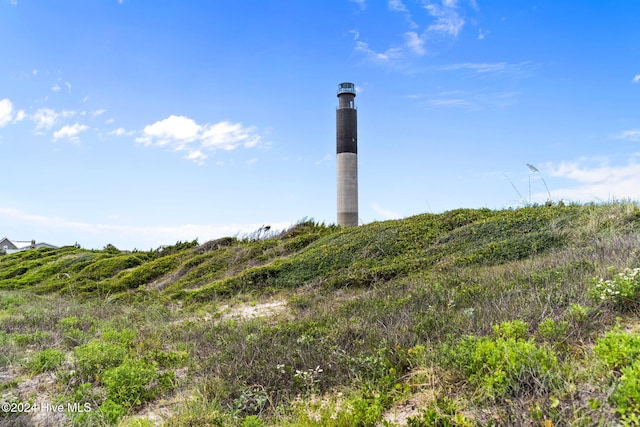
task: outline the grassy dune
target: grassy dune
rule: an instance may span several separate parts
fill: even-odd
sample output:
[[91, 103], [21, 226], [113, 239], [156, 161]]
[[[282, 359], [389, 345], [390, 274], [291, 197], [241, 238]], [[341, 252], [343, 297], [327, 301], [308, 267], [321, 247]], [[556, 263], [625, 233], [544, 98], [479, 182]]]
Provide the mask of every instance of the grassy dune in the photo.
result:
[[257, 232], [250, 238], [225, 238], [199, 245], [195, 242], [178, 243], [159, 251], [122, 252], [111, 246], [99, 251], [71, 247], [33, 250], [0, 257], [0, 386], [6, 406], [0, 416], [0, 425], [246, 426], [528, 426], [640, 425], [640, 269], [640, 212], [640, 207], [630, 201], [596, 205], [536, 206], [513, 210], [463, 209], [347, 228], [303, 222], [281, 233]]

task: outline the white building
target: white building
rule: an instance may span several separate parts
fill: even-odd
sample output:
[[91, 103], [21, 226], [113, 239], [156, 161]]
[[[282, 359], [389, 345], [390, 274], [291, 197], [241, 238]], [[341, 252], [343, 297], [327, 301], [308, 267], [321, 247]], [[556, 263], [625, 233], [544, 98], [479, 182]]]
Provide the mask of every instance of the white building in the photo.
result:
[[0, 239], [0, 250], [7, 254], [30, 249], [36, 249], [41, 247], [56, 248], [56, 246], [43, 242], [38, 243], [34, 240], [29, 241], [13, 240], [5, 237], [5, 238]]

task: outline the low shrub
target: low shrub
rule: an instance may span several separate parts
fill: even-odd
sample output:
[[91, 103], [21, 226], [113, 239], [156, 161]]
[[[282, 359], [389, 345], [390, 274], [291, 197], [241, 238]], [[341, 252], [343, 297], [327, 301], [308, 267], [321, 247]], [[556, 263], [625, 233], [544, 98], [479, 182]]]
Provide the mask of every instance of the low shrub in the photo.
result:
[[53, 349], [46, 349], [40, 352], [27, 363], [27, 367], [30, 373], [35, 374], [42, 373], [42, 372], [55, 370], [61, 366], [65, 359], [65, 353], [59, 350]]
[[498, 326], [494, 326], [495, 337], [481, 337], [469, 336], [464, 338], [452, 348], [451, 358], [454, 366], [463, 374], [470, 383], [478, 387], [486, 397], [493, 399], [547, 391], [555, 385], [559, 378], [559, 368], [557, 358], [553, 351], [537, 344], [531, 339], [525, 339], [522, 332], [526, 330], [526, 323], [520, 321], [504, 322]]
[[621, 308], [629, 308], [637, 304], [640, 299], [640, 268], [633, 269], [627, 268], [614, 276], [610, 280], [598, 279], [594, 279], [592, 287], [590, 291], [592, 298], [598, 302], [609, 302]]
[[598, 340], [594, 350], [599, 359], [605, 363], [609, 367], [615, 369], [619, 369], [625, 366], [629, 366], [639, 359], [640, 353], [640, 336], [638, 335], [623, 331], [619, 329], [614, 329]]
[[76, 358], [77, 370], [78, 375], [84, 378], [92, 378], [99, 377], [105, 370], [120, 365], [125, 359], [128, 353], [126, 347], [119, 343], [107, 343], [96, 340], [93, 340], [86, 344], [74, 348], [74, 354]]
[[169, 386], [171, 378], [166, 375], [160, 375], [156, 365], [142, 360], [134, 360], [128, 359], [119, 366], [106, 370], [103, 375], [102, 381], [106, 388], [108, 398], [126, 408], [137, 406], [143, 403], [154, 399], [162, 389]]
[[612, 396], [612, 400], [617, 406], [616, 412], [619, 413], [625, 425], [640, 425], [640, 360], [636, 360], [632, 365], [624, 367], [621, 371], [622, 375], [619, 380], [619, 383]]

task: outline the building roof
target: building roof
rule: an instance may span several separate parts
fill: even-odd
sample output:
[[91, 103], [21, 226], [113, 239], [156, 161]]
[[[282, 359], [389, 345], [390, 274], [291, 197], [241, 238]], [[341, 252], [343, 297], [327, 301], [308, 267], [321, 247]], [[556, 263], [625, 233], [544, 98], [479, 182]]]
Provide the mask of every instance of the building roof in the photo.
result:
[[[10, 250], [16, 251], [26, 249], [32, 248], [31, 247], [33, 240], [13, 240], [6, 237], [0, 239], [0, 250], [5, 246]], [[43, 247], [57, 248], [56, 246], [49, 244], [45, 242], [34, 243], [36, 248]]]

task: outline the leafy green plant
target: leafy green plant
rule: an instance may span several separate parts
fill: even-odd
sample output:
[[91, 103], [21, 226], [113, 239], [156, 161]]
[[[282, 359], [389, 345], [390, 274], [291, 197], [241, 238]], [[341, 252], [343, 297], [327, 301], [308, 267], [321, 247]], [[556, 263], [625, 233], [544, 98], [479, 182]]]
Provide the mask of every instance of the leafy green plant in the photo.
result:
[[613, 276], [613, 278], [608, 280], [601, 279], [594, 279], [591, 291], [591, 295], [593, 299], [599, 302], [610, 302], [618, 306], [625, 308], [637, 303], [640, 298], [640, 268], [626, 268], [621, 272]]
[[126, 347], [119, 343], [107, 343], [96, 340], [92, 340], [86, 344], [79, 346], [74, 349], [74, 354], [76, 359], [77, 371], [82, 378], [99, 378], [102, 373], [107, 369], [120, 365], [125, 359], [128, 353]]
[[536, 391], [547, 391], [557, 384], [559, 377], [559, 368], [557, 358], [553, 351], [538, 345], [531, 339], [525, 339], [522, 334], [526, 327], [526, 323], [517, 321], [503, 323], [494, 328], [495, 337], [477, 337], [471, 336], [463, 338], [453, 349], [452, 357], [454, 366], [461, 371], [470, 383], [478, 387], [489, 398], [500, 398], [525, 394]]
[[623, 421], [626, 425], [640, 425], [640, 360], [636, 360], [634, 363], [621, 369], [621, 375], [618, 386], [612, 396], [612, 400], [617, 406], [616, 412], [620, 414]]
[[106, 388], [108, 398], [126, 408], [136, 406], [153, 399], [163, 390], [167, 388], [171, 385], [172, 373], [160, 374], [156, 365], [142, 360], [134, 360], [128, 359], [119, 366], [106, 370], [103, 375], [102, 381]]
[[581, 323], [586, 320], [590, 310], [589, 308], [577, 303], [571, 303], [569, 307], [568, 318], [572, 321], [576, 323]]
[[610, 368], [619, 369], [623, 367], [632, 365], [637, 360], [639, 360], [640, 352], [640, 335], [635, 334], [623, 331], [618, 328], [606, 333], [603, 337], [599, 338], [593, 352]]
[[547, 318], [542, 321], [538, 326], [538, 333], [541, 338], [552, 342], [559, 341], [565, 339], [570, 324], [566, 321], [561, 321], [557, 322], [551, 318]]
[[95, 411], [77, 413], [73, 418], [73, 422], [74, 426], [90, 427], [97, 426], [116, 425], [119, 419], [127, 413], [127, 409], [121, 405], [107, 398]]
[[45, 349], [33, 357], [27, 364], [27, 368], [31, 373], [36, 374], [47, 371], [55, 370], [61, 366], [65, 359], [65, 353], [56, 349]]

